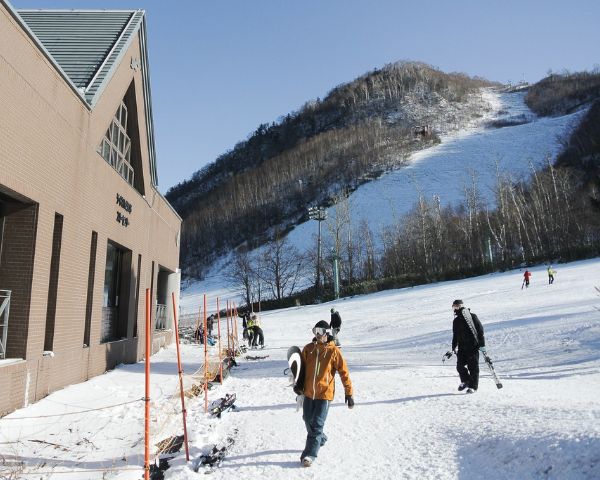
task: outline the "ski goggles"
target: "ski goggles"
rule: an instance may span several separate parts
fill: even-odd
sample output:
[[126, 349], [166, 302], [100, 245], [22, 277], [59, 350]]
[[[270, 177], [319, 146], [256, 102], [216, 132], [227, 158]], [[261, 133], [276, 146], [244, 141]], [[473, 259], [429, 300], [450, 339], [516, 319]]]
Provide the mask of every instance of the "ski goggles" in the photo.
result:
[[322, 336], [326, 335], [329, 331], [329, 329], [328, 328], [320, 327], [314, 327], [312, 330], [313, 334], [317, 336]]

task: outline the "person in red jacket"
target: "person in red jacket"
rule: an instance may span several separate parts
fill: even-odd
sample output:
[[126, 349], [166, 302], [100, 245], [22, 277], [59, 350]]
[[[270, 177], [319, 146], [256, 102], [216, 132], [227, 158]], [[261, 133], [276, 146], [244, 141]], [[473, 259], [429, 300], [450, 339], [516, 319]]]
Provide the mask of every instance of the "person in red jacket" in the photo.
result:
[[329, 404], [333, 400], [335, 392], [335, 373], [339, 373], [345, 392], [345, 402], [351, 410], [354, 406], [352, 385], [346, 363], [339, 348], [334, 344], [330, 326], [326, 321], [320, 320], [312, 330], [314, 337], [312, 341], [304, 347], [301, 353], [304, 371], [304, 375], [295, 386], [294, 390], [297, 395], [304, 395], [303, 406], [303, 418], [307, 432], [306, 444], [300, 458], [302, 465], [309, 468], [315, 460], [320, 448], [327, 441], [327, 437], [323, 431], [328, 412]]
[[533, 275], [526, 269], [524, 273], [524, 284], [527, 289], [530, 283], [530, 277]]

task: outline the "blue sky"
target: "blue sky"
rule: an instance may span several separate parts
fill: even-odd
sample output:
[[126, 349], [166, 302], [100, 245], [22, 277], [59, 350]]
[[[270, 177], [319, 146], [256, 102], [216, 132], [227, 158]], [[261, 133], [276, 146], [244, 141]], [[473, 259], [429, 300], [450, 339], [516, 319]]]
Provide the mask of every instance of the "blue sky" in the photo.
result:
[[420, 60], [448, 72], [462, 72], [502, 82], [537, 81], [549, 72], [590, 70], [600, 65], [598, 50], [600, 43], [600, 2], [594, 0], [546, 1], [497, 1], [305, 0], [11, 0], [14, 8], [142, 8], [147, 12], [151, 77], [158, 158], [159, 189], [164, 193], [172, 186], [187, 178], [253, 132], [260, 123], [269, 123], [302, 106], [306, 101], [324, 96], [334, 87], [373, 69], [398, 60]]

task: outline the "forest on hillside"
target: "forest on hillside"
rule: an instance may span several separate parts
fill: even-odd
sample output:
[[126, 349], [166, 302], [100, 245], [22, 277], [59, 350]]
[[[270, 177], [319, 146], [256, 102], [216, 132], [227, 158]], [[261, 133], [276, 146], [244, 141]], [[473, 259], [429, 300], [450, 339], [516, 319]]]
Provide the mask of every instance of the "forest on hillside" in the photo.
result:
[[485, 80], [460, 74], [447, 74], [425, 64], [401, 62], [368, 73], [347, 84], [336, 87], [323, 99], [307, 103], [296, 112], [290, 113], [279, 123], [260, 125], [249, 138], [168, 192], [167, 198], [183, 218], [181, 249], [184, 274], [198, 278], [217, 256], [243, 244], [249, 249], [269, 241], [306, 217], [307, 207], [314, 204], [329, 205], [340, 192], [353, 190], [361, 184], [389, 169], [400, 167], [412, 152], [432, 145], [439, 141], [432, 124], [445, 129], [457, 128], [480, 113], [481, 105], [469, 108], [469, 102], [480, 87], [492, 85]]
[[[335, 213], [325, 224], [331, 243], [325, 243], [324, 252], [335, 251], [339, 261], [342, 296], [469, 276], [543, 262], [554, 263], [600, 255], [600, 100], [588, 96], [587, 110], [581, 122], [563, 142], [563, 149], [554, 163], [549, 157], [546, 166], [538, 171], [532, 167], [529, 181], [515, 182], [507, 172], [497, 171], [495, 194], [496, 209], [488, 209], [481, 200], [476, 178], [472, 178], [463, 203], [455, 208], [441, 208], [439, 200], [420, 198], [410, 213], [398, 220], [397, 224], [380, 232], [371, 231], [365, 221], [357, 225], [350, 221], [351, 210], [347, 195], [340, 193], [334, 200]], [[334, 279], [329, 254], [320, 265], [319, 277], [324, 279], [325, 288], [318, 292], [312, 287], [304, 291], [294, 291], [299, 277], [315, 270], [316, 251], [300, 252], [287, 244], [282, 234], [270, 242], [261, 255], [238, 250], [228, 273], [232, 283], [238, 285], [248, 304], [267, 297], [277, 299], [262, 305], [284, 306], [296, 301], [313, 302], [316, 296], [332, 299]], [[547, 112], [563, 112], [583, 96], [572, 85], [565, 88], [565, 79], [555, 80], [544, 103]], [[582, 88], [589, 89], [590, 78], [580, 84], [581, 74], [569, 74]], [[376, 237], [383, 239], [383, 249], [374, 248]], [[531, 89], [530, 94], [535, 100], [538, 93], [537, 87]], [[600, 75], [595, 75], [595, 81], [600, 83]], [[543, 80], [544, 88], [548, 89], [548, 83]]]

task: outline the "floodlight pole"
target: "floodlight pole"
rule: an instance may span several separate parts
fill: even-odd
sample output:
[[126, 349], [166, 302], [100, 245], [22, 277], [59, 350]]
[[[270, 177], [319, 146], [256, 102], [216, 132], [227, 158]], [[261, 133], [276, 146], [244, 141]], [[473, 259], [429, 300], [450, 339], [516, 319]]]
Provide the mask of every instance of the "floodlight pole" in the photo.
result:
[[332, 248], [332, 260], [333, 268], [334, 290], [334, 295], [335, 299], [339, 299], [340, 293], [339, 270], [339, 260], [340, 258], [335, 248]]
[[310, 219], [318, 221], [318, 240], [317, 263], [316, 273], [315, 292], [315, 297], [317, 300], [320, 299], [320, 280], [321, 258], [322, 257], [321, 250], [321, 237], [322, 229], [321, 222], [327, 219], [327, 211], [322, 207], [311, 207], [308, 209], [309, 217]]

